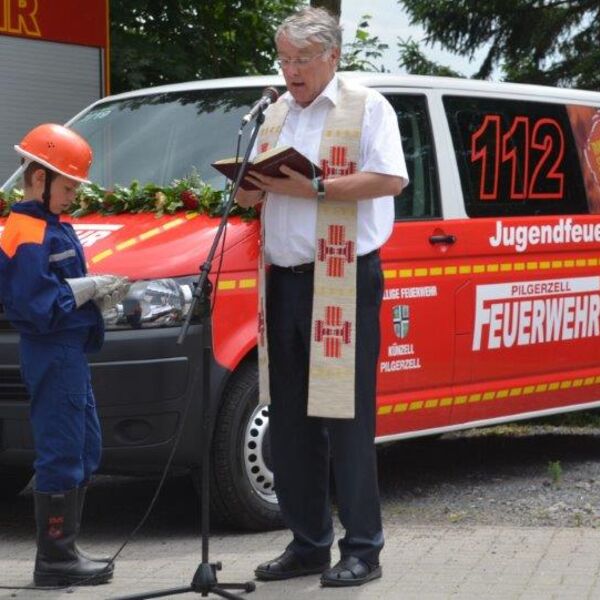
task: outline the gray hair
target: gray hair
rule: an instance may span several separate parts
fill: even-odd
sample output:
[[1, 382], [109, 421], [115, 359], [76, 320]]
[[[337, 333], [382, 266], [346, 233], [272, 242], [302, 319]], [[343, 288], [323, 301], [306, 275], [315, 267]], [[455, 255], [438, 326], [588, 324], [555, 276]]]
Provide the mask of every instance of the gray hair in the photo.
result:
[[326, 9], [309, 7], [300, 10], [286, 18], [277, 29], [275, 36], [275, 42], [283, 35], [295, 46], [301, 48], [315, 42], [322, 44], [326, 50], [333, 48], [341, 48], [342, 42], [342, 28], [336, 18]]

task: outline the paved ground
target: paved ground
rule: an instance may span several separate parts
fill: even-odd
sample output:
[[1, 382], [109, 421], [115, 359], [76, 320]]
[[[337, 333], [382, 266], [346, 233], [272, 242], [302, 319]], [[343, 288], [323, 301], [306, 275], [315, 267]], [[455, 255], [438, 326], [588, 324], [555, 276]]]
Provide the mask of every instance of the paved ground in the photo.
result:
[[[600, 432], [573, 436], [496, 437], [422, 441], [390, 448], [380, 454], [380, 481], [386, 541], [382, 559], [384, 578], [353, 590], [321, 589], [316, 575], [280, 583], [258, 583], [255, 593], [239, 595], [252, 600], [304, 600], [311, 597], [335, 600], [548, 600], [555, 599], [600, 600], [600, 513]], [[119, 558], [112, 584], [62, 591], [0, 590], [0, 600], [67, 600], [106, 599], [188, 585], [201, 559], [197, 497], [187, 476], [169, 479], [147, 524]], [[90, 552], [110, 554], [116, 550], [138, 522], [154, 492], [156, 481], [149, 479], [97, 477], [87, 496], [81, 545]], [[0, 585], [30, 586], [34, 552], [33, 499], [30, 489], [11, 502], [0, 504]], [[224, 568], [218, 574], [219, 582], [252, 580], [255, 565], [277, 555], [288, 542], [288, 533], [281, 531], [256, 534], [233, 532], [215, 524], [211, 545], [211, 561], [222, 561]], [[548, 474], [548, 461], [561, 462], [561, 484], [553, 484]], [[589, 515], [573, 520], [572, 511], [552, 509], [560, 504], [575, 509], [590, 506]], [[191, 593], [170, 597], [189, 598], [202, 596]], [[547, 514], [553, 516], [541, 522], [535, 518]]]
[[[576, 599], [600, 599], [600, 531], [590, 528], [525, 528], [444, 526], [426, 527], [420, 526], [387, 527], [387, 543], [383, 555], [384, 578], [355, 590], [321, 589], [315, 575], [279, 583], [258, 582], [255, 593], [240, 595], [259, 600], [298, 600], [313, 597], [338, 600], [453, 599]], [[0, 590], [0, 599], [88, 599], [109, 598], [188, 585], [200, 559], [200, 542], [192, 535], [178, 535], [170, 537], [146, 537], [128, 546], [117, 564], [114, 581], [108, 585], [63, 591], [38, 592], [33, 590], [14, 591]], [[251, 580], [255, 564], [270, 557], [287, 542], [287, 534], [279, 531], [259, 534], [218, 534], [211, 539], [211, 560], [223, 561], [224, 568], [219, 574], [219, 582]], [[31, 584], [33, 546], [32, 542], [4, 537], [0, 550], [1, 582], [27, 586]], [[117, 540], [91, 543], [88, 538], [87, 548], [99, 552], [111, 552]], [[202, 597], [193, 593], [171, 597]]]

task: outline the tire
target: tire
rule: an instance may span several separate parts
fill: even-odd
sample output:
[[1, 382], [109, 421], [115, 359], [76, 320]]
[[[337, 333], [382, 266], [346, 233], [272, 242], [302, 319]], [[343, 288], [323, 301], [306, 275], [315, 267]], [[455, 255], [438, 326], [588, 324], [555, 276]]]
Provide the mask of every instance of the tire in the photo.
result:
[[212, 446], [211, 507], [214, 517], [230, 526], [240, 529], [259, 531], [282, 527], [282, 521], [273, 485], [273, 475], [270, 465], [270, 446], [268, 432], [268, 407], [258, 407], [258, 374], [255, 362], [246, 362], [234, 373], [226, 388], [215, 426]]
[[32, 470], [25, 468], [0, 467], [0, 501], [7, 501], [12, 500], [21, 492], [26, 488], [33, 474]]

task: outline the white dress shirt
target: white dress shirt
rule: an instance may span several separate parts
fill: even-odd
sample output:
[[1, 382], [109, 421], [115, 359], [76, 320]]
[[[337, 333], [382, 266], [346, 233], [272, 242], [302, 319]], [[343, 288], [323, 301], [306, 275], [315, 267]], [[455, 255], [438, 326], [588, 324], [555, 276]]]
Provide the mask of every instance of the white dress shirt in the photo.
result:
[[[293, 197], [271, 193], [264, 204], [262, 217], [265, 221], [265, 262], [286, 267], [315, 261], [315, 237], [317, 214], [317, 200]], [[362, 128], [358, 171], [370, 172], [402, 177], [406, 186], [408, 179], [396, 113], [387, 100], [377, 91], [368, 89]], [[290, 93], [286, 92], [280, 100], [288, 103], [289, 109], [278, 142], [278, 146], [291, 145], [315, 163], [319, 164], [319, 149], [327, 115], [331, 107], [335, 106], [338, 95], [338, 79], [335, 75], [322, 93], [307, 107], [303, 108], [297, 104]], [[358, 201], [357, 255], [364, 255], [382, 246], [391, 234], [394, 221], [394, 200], [392, 195], [378, 198]]]

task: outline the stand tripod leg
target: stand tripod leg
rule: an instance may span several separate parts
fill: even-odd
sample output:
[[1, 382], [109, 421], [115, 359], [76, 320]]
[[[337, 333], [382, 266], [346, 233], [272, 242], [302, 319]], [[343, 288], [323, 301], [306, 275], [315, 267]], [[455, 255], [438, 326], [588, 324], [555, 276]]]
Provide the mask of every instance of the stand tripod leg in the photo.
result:
[[200, 485], [202, 560], [195, 573], [192, 581], [189, 586], [116, 598], [112, 600], [141, 600], [191, 592], [200, 594], [204, 597], [214, 594], [230, 600], [242, 600], [241, 597], [227, 591], [227, 589], [243, 590], [248, 593], [255, 590], [254, 582], [238, 583], [227, 583], [219, 585], [216, 574], [221, 568], [221, 562], [209, 563], [209, 514], [210, 454], [212, 427], [212, 417], [210, 405], [210, 387], [211, 345], [212, 341], [210, 321], [210, 315], [205, 315], [203, 321], [203, 351], [202, 368], [197, 368], [193, 377], [198, 378], [198, 373], [202, 373], [203, 381], [203, 395], [201, 411], [202, 427], [202, 450], [200, 475], [197, 468], [192, 470], [192, 476], [196, 487]]
[[230, 598], [239, 600], [239, 597], [226, 591], [227, 589], [240, 590], [247, 592], [255, 591], [255, 585], [253, 582], [239, 583], [224, 583], [218, 584], [216, 576], [216, 571], [221, 569], [221, 563], [215, 563], [211, 564], [205, 563], [201, 563], [198, 568], [195, 574], [191, 585], [191, 589], [196, 592], [205, 595], [208, 593], [214, 593], [226, 598]]
[[[243, 600], [239, 597], [224, 590], [233, 589], [249, 592], [255, 591], [255, 584], [251, 582], [226, 584], [218, 585], [216, 571], [221, 569], [220, 563], [210, 564], [209, 559], [209, 481], [210, 455], [213, 417], [211, 403], [211, 386], [210, 382], [212, 347], [210, 296], [212, 285], [208, 278], [212, 263], [228, 220], [228, 215], [241, 181], [260, 127], [265, 120], [261, 109], [256, 118], [257, 125], [254, 129], [248, 144], [243, 161], [239, 166], [233, 189], [224, 207], [222, 217], [206, 260], [201, 267], [201, 273], [194, 291], [192, 302], [177, 342], [182, 345], [198, 302], [205, 307], [202, 322], [203, 355], [201, 369], [197, 366], [192, 377], [191, 388], [196, 390], [200, 375], [202, 376], [202, 393], [201, 416], [202, 428], [201, 485], [202, 561], [197, 570], [190, 586], [168, 590], [158, 591], [117, 598], [112, 600], [140, 600], [190, 592], [201, 593], [203, 597], [211, 593], [233, 600]], [[197, 470], [192, 475], [198, 478]]]
[[126, 596], [120, 596], [112, 598], [111, 600], [143, 600], [151, 598], [166, 597], [173, 595], [187, 593], [192, 591], [191, 585], [186, 587], [172, 588], [171, 589], [159, 590], [152, 592], [146, 592], [139, 594], [130, 595]]
[[[212, 588], [209, 593], [213, 593], [218, 595], [229, 600], [239, 600], [240, 598], [239, 596], [232, 594], [228, 592], [221, 586], [217, 586]], [[254, 591], [255, 587], [251, 589], [246, 589], [246, 591]], [[239, 584], [242, 585], [248, 585], [246, 584]], [[254, 585], [253, 583], [249, 585]]]

